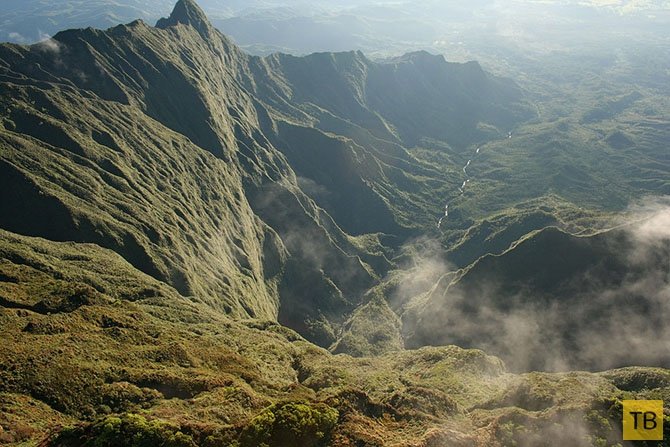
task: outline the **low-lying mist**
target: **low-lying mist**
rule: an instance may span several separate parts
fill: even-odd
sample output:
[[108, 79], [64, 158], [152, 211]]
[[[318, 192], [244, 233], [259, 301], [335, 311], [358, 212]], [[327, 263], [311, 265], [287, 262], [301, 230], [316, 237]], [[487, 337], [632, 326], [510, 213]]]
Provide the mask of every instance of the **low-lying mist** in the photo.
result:
[[[545, 370], [549, 371], [582, 370], [600, 370], [632, 365], [670, 367], [670, 251], [670, 199], [649, 200], [631, 209], [625, 223], [607, 232], [588, 238], [571, 236], [554, 229], [548, 229], [523, 242], [509, 252], [499, 256], [487, 256], [465, 271], [447, 286], [447, 276], [415, 306], [410, 306], [403, 319], [408, 348], [429, 344], [454, 344], [465, 347], [478, 348], [502, 358], [512, 371]], [[425, 266], [425, 271], [412, 271], [412, 278], [437, 277], [440, 269], [449, 270], [447, 264], [436, 261], [441, 256], [422, 254], [425, 259], [413, 261], [416, 266]], [[400, 287], [394, 301], [411, 302], [419, 294], [410, 281], [406, 287]]]

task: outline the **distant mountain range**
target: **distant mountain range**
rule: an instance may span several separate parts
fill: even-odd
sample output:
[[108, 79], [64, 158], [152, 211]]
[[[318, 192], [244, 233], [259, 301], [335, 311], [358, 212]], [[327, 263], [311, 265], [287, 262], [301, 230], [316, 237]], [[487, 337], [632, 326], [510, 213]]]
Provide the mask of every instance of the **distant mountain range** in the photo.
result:
[[[514, 41], [520, 39], [550, 48], [567, 40], [574, 48], [584, 41], [611, 42], [634, 30], [639, 35], [628, 37], [637, 39], [654, 31], [661, 33], [670, 21], [670, 6], [664, 1], [578, 2], [574, 1], [537, 2], [522, 0], [503, 4], [487, 0], [465, 3], [425, 0], [414, 2], [368, 1], [311, 1], [294, 0], [234, 1], [204, 0], [201, 5], [210, 17], [213, 24], [246, 50], [258, 54], [280, 51], [296, 54], [304, 54], [319, 51], [345, 51], [357, 49], [376, 55], [395, 55], [411, 50], [423, 49], [461, 56], [462, 45], [479, 55], [482, 51], [480, 39], [495, 38]], [[171, 10], [172, 4], [167, 0], [121, 0], [112, 2], [108, 0], [83, 1], [79, 0], [50, 1], [46, 0], [6, 0], [0, 7], [4, 20], [0, 25], [0, 40], [18, 43], [33, 43], [64, 29], [91, 27], [102, 29], [140, 19], [153, 23]]]

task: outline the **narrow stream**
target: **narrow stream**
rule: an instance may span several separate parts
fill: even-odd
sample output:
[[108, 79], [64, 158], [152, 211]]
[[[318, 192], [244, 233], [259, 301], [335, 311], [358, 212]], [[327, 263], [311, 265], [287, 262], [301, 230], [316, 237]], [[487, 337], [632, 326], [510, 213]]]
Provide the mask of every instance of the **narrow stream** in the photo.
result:
[[[470, 181], [467, 171], [473, 160], [474, 159], [469, 159], [466, 164], [462, 169], [465, 176], [466, 177], [462, 184], [459, 188], [460, 194], [464, 193], [466, 187]], [[445, 206], [445, 210], [444, 215], [439, 220], [437, 224], [437, 228], [439, 229], [444, 219], [448, 218], [449, 214], [449, 202]], [[480, 152], [481, 146], [476, 149], [475, 155], [478, 155]]]
[[[459, 189], [461, 196], [465, 191], [466, 186], [470, 183], [471, 180], [467, 172], [467, 170], [470, 166], [474, 159], [469, 159], [465, 165], [462, 169], [463, 173], [464, 173], [465, 179]], [[437, 224], [437, 228], [439, 229], [443, 223], [444, 219], [448, 218], [449, 214], [449, 202], [445, 206], [445, 210], [444, 215], [439, 220]], [[480, 153], [481, 147], [477, 147], [475, 152], [475, 156], [478, 156]], [[511, 140], [513, 134], [511, 130], [506, 137]]]

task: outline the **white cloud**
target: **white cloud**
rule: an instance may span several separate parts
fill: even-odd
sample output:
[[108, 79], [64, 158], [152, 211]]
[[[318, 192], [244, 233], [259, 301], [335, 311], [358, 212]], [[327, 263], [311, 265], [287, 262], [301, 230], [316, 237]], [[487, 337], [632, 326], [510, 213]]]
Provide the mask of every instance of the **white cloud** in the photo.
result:
[[29, 39], [28, 39], [21, 34], [17, 32], [9, 32], [8, 36], [10, 40], [16, 43], [25, 44], [29, 42]]

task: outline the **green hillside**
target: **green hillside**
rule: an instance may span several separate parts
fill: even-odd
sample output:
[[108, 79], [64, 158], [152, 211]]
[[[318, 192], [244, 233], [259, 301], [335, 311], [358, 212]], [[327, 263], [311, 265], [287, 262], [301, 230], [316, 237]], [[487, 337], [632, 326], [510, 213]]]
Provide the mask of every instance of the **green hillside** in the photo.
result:
[[570, 445], [614, 445], [618, 436], [622, 398], [668, 398], [670, 379], [666, 369], [631, 368], [603, 373], [509, 374], [501, 361], [478, 350], [464, 350], [454, 346], [394, 352], [361, 359], [332, 354], [309, 343], [293, 331], [268, 320], [234, 320], [180, 295], [175, 289], [137, 270], [115, 253], [95, 245], [30, 238], [1, 231], [0, 236], [0, 292], [2, 296], [0, 370], [0, 440], [11, 445], [32, 445], [50, 435], [46, 445], [173, 445], [177, 446], [280, 445], [309, 445], [507, 445], [511, 442], [535, 442], [570, 426], [583, 430], [559, 435]]

